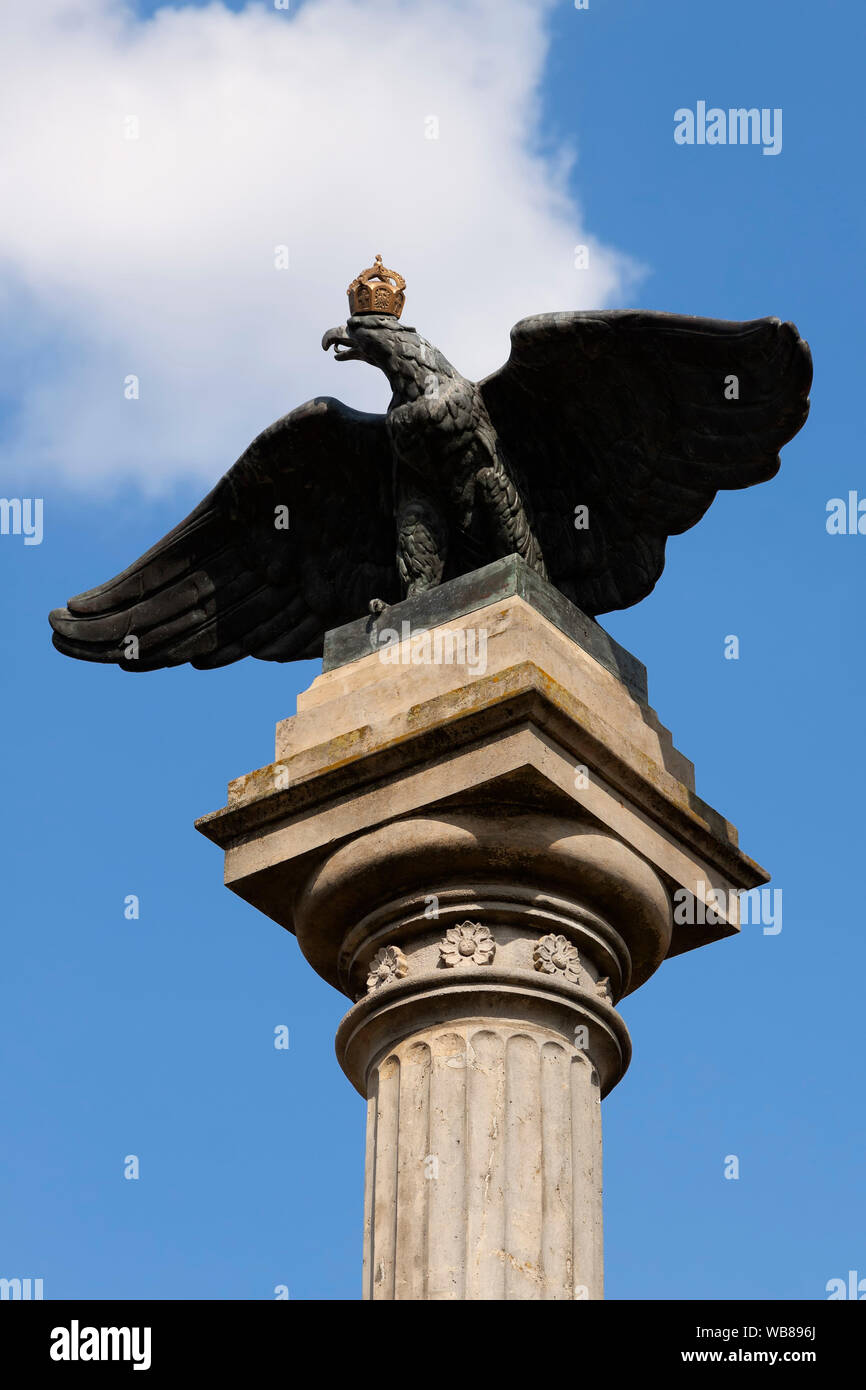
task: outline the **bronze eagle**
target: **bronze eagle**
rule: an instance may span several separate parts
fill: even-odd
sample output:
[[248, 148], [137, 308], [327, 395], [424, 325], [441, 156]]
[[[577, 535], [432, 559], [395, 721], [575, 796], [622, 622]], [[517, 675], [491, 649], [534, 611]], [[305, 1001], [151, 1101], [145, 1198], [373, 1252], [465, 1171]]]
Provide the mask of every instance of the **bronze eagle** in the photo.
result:
[[515, 552], [590, 617], [633, 605], [650, 593], [663, 570], [666, 539], [697, 524], [719, 489], [741, 488], [773, 478], [780, 465], [779, 451], [808, 418], [812, 356], [794, 325], [772, 318], [735, 322], [636, 310], [550, 313], [523, 319], [512, 329], [510, 358], [498, 371], [477, 383], [468, 380], [414, 328], [401, 324], [404, 280], [378, 259], [349, 288], [351, 316], [321, 340], [338, 360], [362, 360], [384, 371], [393, 392], [386, 414], [359, 412], [330, 397], [316, 397], [265, 429], [190, 515], [120, 575], [76, 597], [50, 615], [55, 647], [67, 655], [141, 671], [185, 663], [206, 670], [250, 656], [279, 661], [321, 656], [325, 632]]

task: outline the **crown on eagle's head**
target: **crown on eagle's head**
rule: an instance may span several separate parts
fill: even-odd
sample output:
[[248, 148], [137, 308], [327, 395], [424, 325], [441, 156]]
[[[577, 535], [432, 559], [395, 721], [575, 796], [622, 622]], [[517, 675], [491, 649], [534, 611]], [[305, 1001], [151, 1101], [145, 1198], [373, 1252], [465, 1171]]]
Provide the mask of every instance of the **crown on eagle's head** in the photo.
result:
[[405, 299], [404, 291], [406, 282], [402, 276], [383, 265], [381, 255], [376, 255], [374, 265], [362, 271], [349, 286], [347, 291], [351, 314], [380, 313], [393, 315], [399, 318], [403, 310]]

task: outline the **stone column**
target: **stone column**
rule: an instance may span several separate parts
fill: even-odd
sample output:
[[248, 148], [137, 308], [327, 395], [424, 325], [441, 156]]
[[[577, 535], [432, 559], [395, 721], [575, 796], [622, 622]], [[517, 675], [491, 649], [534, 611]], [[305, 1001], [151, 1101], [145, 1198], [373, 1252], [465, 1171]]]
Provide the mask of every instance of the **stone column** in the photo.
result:
[[494, 807], [410, 817], [358, 837], [331, 853], [308, 880], [295, 901], [295, 930], [306, 953], [325, 921], [342, 936], [340, 968], [343, 990], [358, 1000], [338, 1029], [337, 1053], [345, 1072], [368, 1101], [365, 1294], [373, 1298], [594, 1298], [602, 1295], [600, 1099], [624, 1074], [631, 1050], [627, 1031], [612, 1003], [631, 985], [633, 948], [658, 963], [665, 955], [671, 934], [670, 903], [660, 878], [632, 850], [574, 817], [553, 816], [502, 803]]
[[[277, 726], [276, 762], [230, 784], [228, 806], [197, 825], [226, 850], [226, 883], [295, 934], [309, 963], [354, 1002], [336, 1035], [339, 1063], [368, 1104], [363, 1297], [377, 1299], [597, 1299], [603, 1296], [600, 1102], [628, 1067], [631, 1041], [615, 1005], [672, 955], [737, 931], [735, 891], [767, 881], [764, 873], [737, 848], [735, 829], [695, 796], [692, 765], [679, 753], [647, 702], [644, 668], [514, 557], [328, 637], [324, 672], [298, 700], [298, 714]], [[680, 926], [671, 903], [690, 894], [715, 908]]]

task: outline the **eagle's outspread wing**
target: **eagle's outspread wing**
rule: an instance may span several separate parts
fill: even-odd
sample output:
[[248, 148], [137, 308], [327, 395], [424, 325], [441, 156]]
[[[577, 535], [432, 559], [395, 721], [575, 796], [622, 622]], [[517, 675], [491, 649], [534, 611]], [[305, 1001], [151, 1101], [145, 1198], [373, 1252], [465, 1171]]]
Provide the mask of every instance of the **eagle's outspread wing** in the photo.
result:
[[[512, 352], [506, 365], [478, 385], [502, 447], [518, 463], [527, 484], [534, 526], [552, 582], [590, 616], [632, 605], [648, 595], [663, 570], [666, 538], [698, 523], [719, 489], [744, 487], [771, 478], [779, 468], [778, 452], [807, 419], [812, 370], [809, 349], [792, 324], [769, 318], [741, 323], [642, 311], [551, 313], [523, 320], [512, 329]], [[588, 507], [588, 527], [577, 529], [575, 508]]]
[[224, 665], [248, 655], [279, 661], [321, 655], [324, 631], [364, 615], [372, 594], [390, 602], [400, 596], [395, 556], [392, 466], [384, 415], [361, 413], [325, 396], [306, 403], [263, 431], [210, 493], [190, 515], [121, 575], [68, 601], [68, 607], [51, 613], [55, 646], [68, 655], [142, 671], [189, 662], [200, 669]]

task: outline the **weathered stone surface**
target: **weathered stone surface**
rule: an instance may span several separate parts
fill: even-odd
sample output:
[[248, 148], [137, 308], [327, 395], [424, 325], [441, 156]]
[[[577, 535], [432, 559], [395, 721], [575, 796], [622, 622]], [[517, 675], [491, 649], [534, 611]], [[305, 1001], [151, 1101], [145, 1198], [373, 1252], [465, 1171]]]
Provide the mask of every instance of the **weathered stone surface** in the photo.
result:
[[[732, 891], [767, 882], [767, 874], [738, 849], [736, 829], [695, 794], [693, 765], [677, 750], [652, 709], [632, 696], [615, 676], [520, 597], [516, 595], [435, 628], [430, 635], [484, 633], [487, 659], [482, 672], [465, 664], [385, 662], [381, 651], [321, 675], [298, 699], [298, 714], [278, 724], [275, 762], [230, 784], [227, 809], [197, 822], [200, 830], [226, 849], [226, 882], [292, 931], [295, 889], [327, 847], [371, 828], [453, 800], [492, 813], [501, 804], [540, 805], [552, 814], [580, 811], [601, 828], [633, 845], [664, 877], [669, 887], [706, 895], [720, 889], [735, 908]], [[670, 955], [736, 931], [736, 918], [716, 926], [674, 927]]]
[[323, 671], [328, 672], [342, 665], [364, 659], [379, 645], [377, 636], [387, 629], [400, 629], [403, 622], [410, 622], [413, 631], [440, 626], [518, 595], [621, 681], [635, 698], [646, 703], [648, 699], [646, 667], [550, 584], [539, 577], [520, 555], [513, 554], [389, 608], [376, 617], [367, 617], [325, 633]]
[[[368, 1100], [365, 1297], [373, 1298], [472, 1299], [601, 1298], [602, 1288], [600, 1101], [627, 1068], [632, 1045], [613, 1002], [664, 959], [671, 931], [669, 895], [654, 871], [625, 845], [581, 822], [503, 806], [498, 818], [467, 812], [410, 817], [347, 841], [326, 857], [295, 898], [295, 928], [304, 953], [319, 971], [326, 967], [321, 950], [341, 938], [338, 966], [341, 989], [358, 999], [337, 1030], [337, 1055], [349, 1079]], [[370, 963], [381, 959], [391, 951], [400, 967], [371, 982]]]
[[666, 957], [736, 932], [736, 913], [716, 926], [680, 926], [671, 919], [674, 892], [749, 889], [767, 877], [739, 848], [735, 829], [695, 795], [693, 769], [645, 701], [536, 606], [532, 592], [495, 597], [480, 589], [470, 610], [462, 589], [450, 610], [447, 584], [437, 594], [441, 622], [422, 639], [416, 637], [325, 671], [298, 699], [298, 714], [278, 724], [275, 762], [230, 784], [227, 808], [197, 823], [224, 851], [227, 886], [292, 931], [313, 968], [354, 1002], [336, 1036], [339, 1063], [368, 1104], [365, 1298], [540, 1299], [602, 1297], [600, 1100], [625, 1074], [631, 1045], [616, 1003], [650, 977]]
[[493, 1019], [424, 1029], [394, 1046], [373, 1067], [369, 1083], [367, 1188], [363, 1294], [370, 1299], [473, 1300], [601, 1298], [603, 1293], [602, 1231], [598, 1216], [601, 1200], [601, 1117], [597, 1077], [585, 1054], [569, 1040], [543, 1028]]

